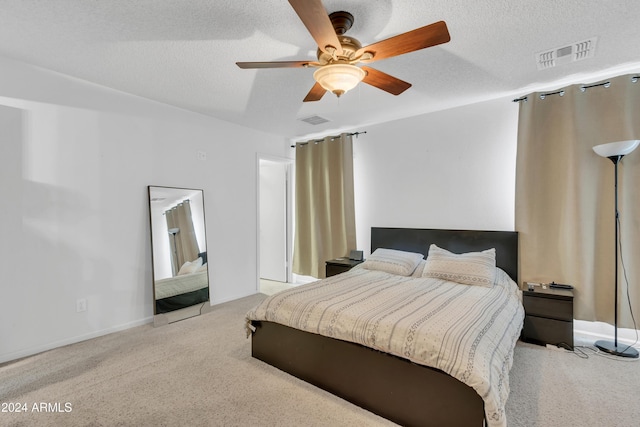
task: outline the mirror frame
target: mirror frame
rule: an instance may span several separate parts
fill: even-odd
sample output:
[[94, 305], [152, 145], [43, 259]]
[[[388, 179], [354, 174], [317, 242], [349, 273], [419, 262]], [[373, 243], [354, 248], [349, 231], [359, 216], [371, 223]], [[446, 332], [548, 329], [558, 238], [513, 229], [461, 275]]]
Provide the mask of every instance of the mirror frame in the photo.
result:
[[[148, 194], [150, 235], [152, 262], [152, 277], [154, 326], [160, 326], [203, 314], [211, 310], [210, 297], [210, 277], [208, 273], [207, 245], [204, 197], [204, 191], [199, 189], [149, 185], [147, 186]], [[201, 293], [197, 293], [198, 297], [195, 303], [159, 313], [157, 305], [156, 294], [157, 281], [166, 279], [168, 283], [178, 275], [172, 268], [171, 277], [156, 278], [157, 274], [156, 270], [161, 256], [157, 252], [157, 242], [164, 236], [154, 236], [154, 231], [160, 223], [164, 223], [164, 228], [168, 228], [166, 224], [166, 220], [158, 218], [157, 208], [153, 208], [153, 203], [157, 202], [157, 193], [154, 197], [154, 190], [177, 194], [169, 204], [172, 206], [191, 197], [196, 193], [200, 194], [202, 201], [202, 223], [195, 228], [201, 229], [202, 242], [198, 241], [198, 255], [204, 255], [203, 261], [207, 263], [206, 276], [207, 299], [203, 301]], [[184, 295], [189, 296], [188, 292], [177, 296]], [[168, 229], [166, 234], [170, 234]], [[162, 214], [164, 216], [164, 207]]]

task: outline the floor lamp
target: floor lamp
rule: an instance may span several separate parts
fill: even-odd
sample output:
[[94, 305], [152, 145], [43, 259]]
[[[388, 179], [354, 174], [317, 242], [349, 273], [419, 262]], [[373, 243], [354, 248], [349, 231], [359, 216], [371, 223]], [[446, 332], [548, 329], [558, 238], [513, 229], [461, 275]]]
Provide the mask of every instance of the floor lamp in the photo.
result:
[[179, 228], [172, 228], [168, 230], [168, 233], [172, 235], [173, 236], [174, 258], [172, 262], [172, 267], [174, 277], [177, 274], [178, 270], [178, 258], [176, 240], [176, 235], [179, 231]]
[[615, 294], [614, 299], [615, 303], [614, 314], [614, 341], [599, 340], [594, 344], [597, 348], [605, 352], [618, 356], [632, 358], [639, 358], [639, 353], [635, 348], [625, 345], [619, 345], [618, 340], [618, 251], [619, 223], [618, 200], [618, 165], [622, 158], [637, 148], [640, 143], [640, 140], [628, 140], [598, 145], [592, 148], [598, 155], [608, 158], [614, 163], [615, 169], [615, 253]]

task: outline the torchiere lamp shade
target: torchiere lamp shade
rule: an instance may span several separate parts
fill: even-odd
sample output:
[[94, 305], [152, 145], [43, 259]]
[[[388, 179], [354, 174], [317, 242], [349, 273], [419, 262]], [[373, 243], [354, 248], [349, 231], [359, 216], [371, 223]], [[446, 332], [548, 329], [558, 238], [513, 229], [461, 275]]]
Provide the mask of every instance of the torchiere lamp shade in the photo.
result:
[[593, 150], [599, 155], [603, 157], [615, 157], [627, 155], [637, 148], [640, 143], [640, 140], [624, 140], [626, 141], [621, 141], [602, 144], [593, 147]]

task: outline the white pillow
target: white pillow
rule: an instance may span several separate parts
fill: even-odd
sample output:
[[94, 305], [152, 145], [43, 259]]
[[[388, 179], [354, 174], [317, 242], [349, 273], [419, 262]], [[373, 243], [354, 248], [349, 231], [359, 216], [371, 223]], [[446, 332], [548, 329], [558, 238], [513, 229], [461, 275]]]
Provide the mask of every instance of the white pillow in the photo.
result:
[[478, 285], [487, 287], [491, 287], [495, 281], [496, 270], [495, 253], [495, 247], [481, 252], [471, 252], [460, 254], [454, 254], [433, 244], [430, 247], [422, 277], [432, 277], [469, 285]]
[[425, 258], [423, 254], [383, 248], [378, 248], [362, 263], [362, 267], [371, 270], [376, 270], [398, 275], [409, 276], [413, 273], [417, 265]]
[[423, 270], [426, 264], [426, 260], [422, 259], [417, 266], [414, 271], [411, 275], [412, 278], [421, 278], [423, 273]]
[[183, 264], [179, 270], [178, 275], [177, 273], [178, 276], [188, 274], [195, 272], [198, 268], [202, 266], [203, 259], [200, 257], [195, 260], [190, 262], [188, 261]]

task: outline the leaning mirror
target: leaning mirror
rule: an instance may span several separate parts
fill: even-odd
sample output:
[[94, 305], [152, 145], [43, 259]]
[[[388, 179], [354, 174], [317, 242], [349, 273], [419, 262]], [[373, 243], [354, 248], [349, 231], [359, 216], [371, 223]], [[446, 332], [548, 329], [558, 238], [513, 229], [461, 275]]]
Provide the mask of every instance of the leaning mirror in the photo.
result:
[[198, 315], [210, 309], [209, 298], [209, 287], [203, 190], [154, 186], [148, 186], [153, 272], [154, 324], [158, 326]]

